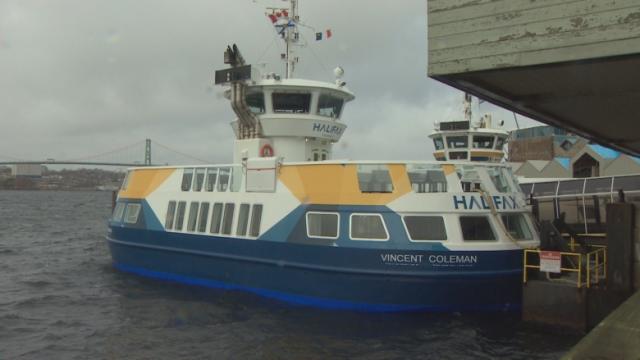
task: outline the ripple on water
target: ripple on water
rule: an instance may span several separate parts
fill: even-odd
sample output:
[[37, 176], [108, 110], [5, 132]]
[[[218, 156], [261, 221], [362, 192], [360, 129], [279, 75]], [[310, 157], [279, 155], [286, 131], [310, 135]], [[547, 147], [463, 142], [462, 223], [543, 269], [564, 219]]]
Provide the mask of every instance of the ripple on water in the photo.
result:
[[201, 289], [142, 279], [113, 269], [105, 241], [106, 221], [110, 214], [111, 192], [1, 192], [3, 204], [0, 211], [0, 358], [71, 359], [116, 358], [151, 359], [198, 358], [329, 358], [382, 359], [397, 358], [456, 359], [489, 358], [544, 359], [556, 358], [577, 341], [576, 337], [559, 337], [523, 327], [514, 316], [499, 314], [480, 316], [464, 314], [370, 314], [327, 311], [291, 306], [244, 293]]

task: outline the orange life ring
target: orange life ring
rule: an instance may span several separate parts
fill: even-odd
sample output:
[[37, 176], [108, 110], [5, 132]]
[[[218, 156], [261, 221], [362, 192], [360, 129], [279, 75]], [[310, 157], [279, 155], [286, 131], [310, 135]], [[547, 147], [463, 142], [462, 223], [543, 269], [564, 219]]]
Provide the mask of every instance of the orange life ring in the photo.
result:
[[274, 151], [271, 145], [269, 144], [264, 144], [260, 149], [260, 156], [263, 157], [271, 157], [274, 155]]

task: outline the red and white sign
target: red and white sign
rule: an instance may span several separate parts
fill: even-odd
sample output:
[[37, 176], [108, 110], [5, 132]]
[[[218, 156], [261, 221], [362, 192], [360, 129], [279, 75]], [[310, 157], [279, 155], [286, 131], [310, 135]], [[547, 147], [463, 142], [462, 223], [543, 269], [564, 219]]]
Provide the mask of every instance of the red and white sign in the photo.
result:
[[561, 253], [557, 251], [540, 251], [540, 271], [545, 272], [557, 273], [561, 273]]

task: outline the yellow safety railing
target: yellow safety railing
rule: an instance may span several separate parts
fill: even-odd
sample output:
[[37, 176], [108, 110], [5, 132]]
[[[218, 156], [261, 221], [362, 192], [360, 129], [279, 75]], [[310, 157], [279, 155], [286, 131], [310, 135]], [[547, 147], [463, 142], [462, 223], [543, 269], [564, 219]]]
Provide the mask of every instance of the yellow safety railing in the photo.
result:
[[[561, 260], [561, 273], [577, 273], [577, 279], [575, 283], [578, 288], [585, 286], [588, 288], [593, 284], [597, 284], [600, 280], [606, 279], [606, 271], [607, 263], [606, 246], [596, 245], [591, 246], [596, 249], [585, 254], [574, 252], [560, 252]], [[528, 269], [536, 269], [540, 270], [540, 249], [525, 249], [523, 256], [523, 283], [527, 283], [528, 279]], [[538, 261], [537, 265], [529, 263], [529, 254], [537, 254]], [[577, 262], [573, 261], [562, 261], [563, 259], [570, 260], [577, 260]], [[586, 257], [586, 263], [583, 264], [583, 257]], [[568, 263], [571, 267], [562, 266]], [[582, 280], [586, 276], [586, 281]]]
[[[575, 236], [582, 238], [590, 238], [595, 239], [597, 238], [602, 239], [606, 239], [606, 233], [579, 233]], [[574, 237], [573, 237], [568, 233], [562, 233], [561, 236], [565, 238], [569, 238], [569, 245], [572, 252], [576, 251], [576, 247], [581, 246], [577, 243], [576, 242]]]

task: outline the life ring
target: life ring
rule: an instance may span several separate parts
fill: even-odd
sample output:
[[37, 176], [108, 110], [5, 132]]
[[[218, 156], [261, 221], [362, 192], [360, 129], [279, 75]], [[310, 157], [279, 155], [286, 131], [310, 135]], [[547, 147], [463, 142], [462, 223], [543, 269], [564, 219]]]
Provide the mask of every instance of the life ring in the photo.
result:
[[264, 144], [260, 149], [260, 156], [263, 157], [271, 157], [274, 155], [274, 151], [271, 145], [269, 144]]

